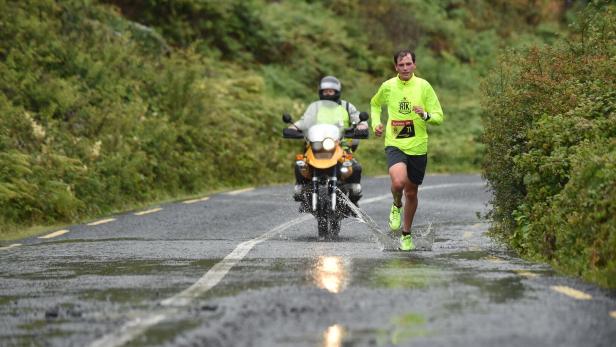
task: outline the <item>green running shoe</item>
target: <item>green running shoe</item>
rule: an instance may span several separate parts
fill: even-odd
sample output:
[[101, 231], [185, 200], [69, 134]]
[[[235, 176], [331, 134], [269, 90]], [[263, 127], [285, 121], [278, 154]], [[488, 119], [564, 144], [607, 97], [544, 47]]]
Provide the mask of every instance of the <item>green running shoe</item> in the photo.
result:
[[389, 217], [389, 226], [392, 231], [396, 231], [400, 229], [401, 223], [401, 207], [396, 207], [393, 203], [392, 205]]
[[400, 239], [400, 244], [399, 249], [402, 251], [410, 251], [414, 249], [415, 247], [413, 243], [411, 235], [410, 234], [408, 235], [402, 235]]

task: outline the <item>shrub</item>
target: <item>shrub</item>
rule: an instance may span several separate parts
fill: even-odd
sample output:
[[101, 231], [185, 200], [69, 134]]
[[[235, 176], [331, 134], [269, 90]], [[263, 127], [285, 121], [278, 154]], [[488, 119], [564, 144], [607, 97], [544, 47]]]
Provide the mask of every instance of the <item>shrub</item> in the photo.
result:
[[559, 268], [595, 280], [604, 285], [615, 286], [616, 282], [609, 279], [616, 269], [614, 241], [615, 206], [612, 165], [616, 133], [616, 73], [613, 68], [616, 57], [616, 17], [613, 6], [591, 5], [581, 14], [570, 40], [551, 47], [533, 48], [525, 52], [512, 52], [504, 57], [499, 67], [486, 82], [484, 87], [488, 100], [486, 106], [495, 111], [484, 115], [486, 152], [484, 164], [484, 174], [494, 191], [492, 216], [494, 220], [493, 231], [508, 241], [522, 254], [550, 260]]

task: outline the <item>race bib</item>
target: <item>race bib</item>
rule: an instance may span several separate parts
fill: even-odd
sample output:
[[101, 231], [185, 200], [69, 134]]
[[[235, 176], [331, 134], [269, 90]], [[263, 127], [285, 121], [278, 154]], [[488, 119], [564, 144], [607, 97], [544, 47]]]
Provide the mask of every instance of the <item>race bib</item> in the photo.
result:
[[409, 138], [415, 136], [414, 125], [412, 120], [391, 120], [391, 127], [393, 134], [394, 138], [400, 139], [403, 138]]

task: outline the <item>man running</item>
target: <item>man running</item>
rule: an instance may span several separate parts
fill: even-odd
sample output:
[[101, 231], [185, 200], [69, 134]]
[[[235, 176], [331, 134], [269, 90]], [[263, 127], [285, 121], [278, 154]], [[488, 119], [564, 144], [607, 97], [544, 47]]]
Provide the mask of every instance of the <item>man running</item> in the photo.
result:
[[[444, 119], [443, 112], [438, 99], [431, 85], [425, 80], [415, 76], [415, 53], [408, 50], [400, 50], [394, 56], [394, 66], [398, 75], [384, 82], [371, 100], [371, 111], [372, 127], [376, 136], [382, 136], [385, 129], [385, 149], [391, 181], [391, 189], [393, 200], [389, 218], [389, 227], [393, 232], [401, 228], [401, 210], [404, 204], [404, 222], [400, 243], [400, 250], [409, 251], [415, 248], [411, 236], [411, 227], [418, 204], [417, 191], [424, 178], [427, 162], [428, 137], [427, 130], [427, 124], [440, 125]], [[380, 123], [381, 107], [387, 106], [388, 116], [386, 126]], [[406, 198], [403, 205], [402, 199], [403, 193]]]

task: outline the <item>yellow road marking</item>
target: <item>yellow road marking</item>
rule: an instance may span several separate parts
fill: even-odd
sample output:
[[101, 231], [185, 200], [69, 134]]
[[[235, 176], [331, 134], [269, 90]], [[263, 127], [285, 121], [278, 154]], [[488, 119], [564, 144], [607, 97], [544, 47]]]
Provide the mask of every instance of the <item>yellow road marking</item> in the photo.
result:
[[483, 258], [491, 262], [500, 263], [504, 262], [504, 260], [498, 257], [491, 255], [485, 257]]
[[518, 275], [523, 277], [532, 278], [538, 277], [538, 274], [532, 272], [521, 270], [515, 270], [514, 272]]
[[17, 244], [12, 244], [8, 246], [2, 247], [0, 247], [0, 250], [6, 250], [16, 247], [20, 246], [23, 244], [15, 243]]
[[613, 318], [616, 319], [616, 311], [612, 311], [608, 314]]
[[229, 192], [228, 192], [225, 194], [231, 195], [235, 195], [250, 191], [254, 190], [255, 188], [253, 187], [249, 187], [251, 188], [247, 188], [233, 191]]
[[162, 208], [155, 208], [148, 210], [134, 213], [134, 215], [140, 216], [143, 215], [157, 212], [162, 210]]
[[592, 299], [592, 296], [588, 294], [578, 290], [565, 286], [551, 286], [550, 288], [555, 291], [566, 295], [578, 300], [588, 300]]
[[473, 236], [473, 232], [467, 231], [465, 233], [464, 231], [463, 238], [466, 239], [471, 238]]
[[183, 201], [184, 204], [190, 204], [198, 202], [205, 201], [209, 199], [209, 197], [205, 197], [201, 198], [194, 199]]
[[108, 218], [110, 219], [105, 219], [93, 222], [86, 224], [89, 226], [94, 226], [98, 225], [103, 224], [114, 221], [116, 219], [112, 218]]
[[69, 232], [69, 230], [63, 229], [64, 230], [59, 230], [43, 236], [37, 237], [40, 239], [47, 239], [55, 237], [60, 236]]

